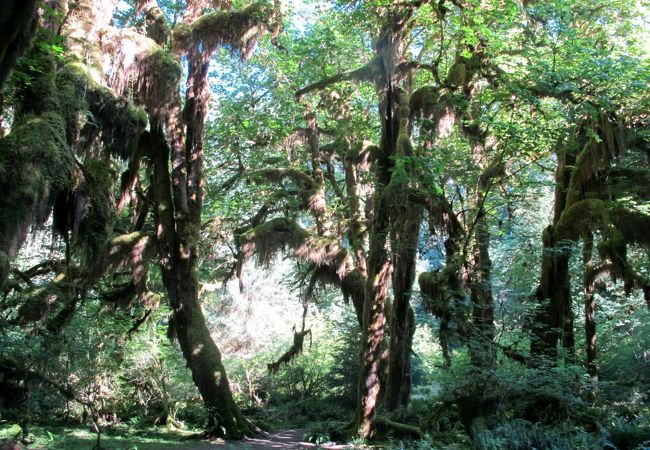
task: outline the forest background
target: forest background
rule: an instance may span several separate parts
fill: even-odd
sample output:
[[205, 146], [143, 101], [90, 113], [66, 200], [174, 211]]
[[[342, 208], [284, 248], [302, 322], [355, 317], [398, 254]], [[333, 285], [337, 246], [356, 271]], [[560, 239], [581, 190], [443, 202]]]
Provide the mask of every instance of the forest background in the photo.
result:
[[[635, 448], [650, 445], [649, 401], [650, 285], [649, 4], [630, 0], [575, 1], [447, 0], [259, 2], [226, 1], [11, 0], [0, 17], [0, 413], [4, 433], [51, 448], [68, 448], [126, 435], [126, 441], [161, 436], [149, 426], [200, 429], [211, 438], [240, 439], [265, 429], [308, 428], [311, 441], [377, 442], [397, 448]], [[72, 424], [90, 424], [96, 435], [84, 434]]]

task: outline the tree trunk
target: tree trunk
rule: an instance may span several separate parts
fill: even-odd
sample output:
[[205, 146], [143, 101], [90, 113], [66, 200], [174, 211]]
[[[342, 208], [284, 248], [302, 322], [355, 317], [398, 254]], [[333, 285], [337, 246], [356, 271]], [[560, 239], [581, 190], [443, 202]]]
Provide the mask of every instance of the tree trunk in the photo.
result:
[[355, 424], [361, 437], [369, 439], [375, 435], [375, 425], [374, 420], [380, 388], [380, 381], [382, 357], [382, 343], [384, 338], [385, 310], [388, 293], [388, 286], [393, 267], [387, 244], [390, 225], [389, 206], [384, 195], [384, 191], [390, 180], [391, 156], [394, 152], [398, 127], [397, 102], [394, 96], [394, 88], [388, 76], [388, 81], [383, 90], [379, 88], [381, 97], [380, 108], [382, 130], [381, 143], [376, 162], [376, 174], [373, 207], [373, 214], [369, 236], [368, 276], [366, 281], [362, 336], [362, 344], [357, 405]]
[[556, 238], [554, 225], [557, 224], [566, 206], [566, 193], [570, 179], [570, 171], [567, 169], [575, 163], [575, 155], [568, 154], [565, 148], [557, 152], [558, 160], [558, 165], [556, 169], [556, 184], [554, 202], [554, 210], [553, 225], [549, 225], [544, 231], [542, 237], [543, 244], [541, 278], [536, 294], [539, 308], [534, 318], [531, 336], [531, 355], [549, 358], [551, 363], [555, 363], [557, 359], [557, 343], [560, 338], [565, 349], [572, 355], [574, 348], [572, 302], [570, 292], [570, 276], [569, 269], [570, 249], [562, 248]]
[[483, 369], [493, 368], [496, 361], [496, 349], [492, 342], [495, 336], [494, 315], [494, 304], [491, 281], [491, 261], [489, 251], [490, 237], [488, 223], [480, 205], [475, 229], [476, 239], [473, 255], [473, 272], [470, 290], [471, 294], [473, 323], [476, 328], [476, 334], [470, 342], [470, 357], [473, 365]]
[[592, 258], [593, 246], [593, 235], [589, 235], [585, 240], [583, 244], [584, 283], [583, 285], [584, 291], [585, 335], [586, 341], [587, 371], [593, 380], [598, 380], [598, 371], [596, 363], [597, 350], [596, 345], [597, 341], [595, 316], [596, 306], [595, 298], [596, 284]]
[[199, 281], [196, 250], [190, 251], [189, 256], [185, 250], [177, 229], [179, 225], [175, 220], [171, 179], [169, 171], [170, 149], [159, 126], [152, 129], [149, 142], [153, 161], [152, 185], [156, 207], [154, 211], [159, 249], [161, 271], [174, 313], [170, 325], [171, 335], [177, 337], [187, 364], [192, 373], [192, 377], [203, 399], [208, 415], [207, 432], [212, 435], [238, 439], [253, 432], [251, 426], [242, 415], [233, 399], [225, 369], [221, 361], [221, 354], [211, 337], [202, 312], [198, 296]]
[[400, 109], [399, 131], [395, 151], [395, 164], [388, 189], [392, 203], [389, 207], [391, 212], [391, 246], [394, 268], [392, 281], [394, 297], [390, 319], [391, 332], [390, 337], [389, 368], [385, 404], [387, 411], [393, 411], [399, 406], [407, 406], [411, 389], [411, 370], [410, 357], [415, 326], [415, 319], [410, 303], [416, 268], [417, 246], [422, 215], [422, 208], [411, 200], [412, 181], [416, 176], [405, 163], [406, 158], [414, 158], [410, 143], [409, 110], [409, 96], [404, 94], [400, 96]]
[[375, 427], [374, 419], [380, 388], [382, 342], [384, 337], [385, 309], [388, 292], [388, 284], [392, 270], [392, 265], [386, 243], [388, 228], [388, 215], [386, 209], [381, 207], [381, 194], [375, 200], [376, 206], [370, 238], [370, 253], [368, 261], [368, 278], [366, 284], [366, 298], [364, 305], [361, 358], [357, 408], [355, 423], [361, 436], [368, 439], [374, 437]]

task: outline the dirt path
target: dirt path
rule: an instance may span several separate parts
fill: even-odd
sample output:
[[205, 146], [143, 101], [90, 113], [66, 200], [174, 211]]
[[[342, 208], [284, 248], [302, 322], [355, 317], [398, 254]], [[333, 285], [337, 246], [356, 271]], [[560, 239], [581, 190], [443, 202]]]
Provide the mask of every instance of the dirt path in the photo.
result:
[[[231, 449], [235, 450], [240, 449], [242, 450], [249, 449], [253, 450], [258, 449], [313, 449], [317, 448], [316, 444], [304, 442], [308, 431], [307, 429], [289, 429], [254, 438], [248, 438], [242, 441], [236, 442], [211, 442], [201, 446], [191, 447], [192, 450]], [[328, 444], [324, 444], [319, 448], [330, 449], [339, 449], [354, 448], [350, 446]]]

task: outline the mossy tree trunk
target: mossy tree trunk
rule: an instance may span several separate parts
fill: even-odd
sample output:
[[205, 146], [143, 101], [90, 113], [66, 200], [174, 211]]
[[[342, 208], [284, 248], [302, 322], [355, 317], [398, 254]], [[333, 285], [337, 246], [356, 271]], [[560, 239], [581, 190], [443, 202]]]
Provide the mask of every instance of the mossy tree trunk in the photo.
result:
[[[500, 176], [503, 171], [502, 165], [498, 162], [484, 169], [479, 179], [478, 188], [474, 197], [474, 208], [476, 216], [474, 223], [474, 243], [472, 251], [470, 268], [470, 293], [472, 305], [472, 314], [473, 324], [476, 330], [474, 338], [470, 340], [470, 358], [474, 366], [483, 369], [493, 368], [496, 362], [496, 348], [493, 343], [496, 333], [494, 321], [494, 303], [491, 279], [491, 270], [492, 264], [489, 251], [490, 241], [490, 235], [488, 219], [486, 212], [486, 202], [495, 178]], [[484, 157], [484, 146], [482, 142], [475, 145], [474, 153], [476, 158], [480, 160]]]
[[395, 162], [387, 192], [390, 198], [391, 224], [390, 242], [394, 268], [392, 282], [394, 297], [390, 318], [389, 367], [385, 401], [385, 407], [389, 412], [408, 404], [411, 390], [411, 364], [410, 360], [413, 336], [415, 331], [415, 317], [410, 303], [416, 268], [417, 246], [422, 218], [422, 207], [413, 202], [410, 195], [417, 176], [412, 170], [408, 161], [415, 157], [410, 143], [409, 104], [409, 95], [401, 94], [399, 104], [399, 128], [394, 158]]
[[585, 239], [583, 246], [583, 254], [584, 276], [583, 284], [584, 300], [585, 334], [586, 352], [587, 362], [586, 360], [587, 371], [594, 380], [598, 380], [598, 371], [596, 363], [597, 350], [596, 323], [595, 317], [596, 307], [595, 295], [597, 286], [595, 274], [595, 269], [593, 261], [593, 233]]
[[554, 199], [554, 210], [553, 225], [549, 225], [543, 232], [542, 240], [543, 246], [541, 275], [540, 284], [536, 292], [536, 296], [539, 306], [532, 325], [531, 352], [534, 356], [546, 357], [552, 362], [556, 361], [558, 340], [562, 339], [563, 346], [571, 353], [573, 352], [573, 320], [569, 265], [570, 254], [568, 248], [562, 247], [555, 235], [555, 226], [559, 221], [567, 203], [566, 198], [571, 174], [568, 168], [575, 164], [575, 155], [562, 148], [557, 152], [558, 162], [555, 179], [556, 183]]
[[[184, 18], [184, 25], [202, 27], [207, 19], [218, 22], [220, 26], [202, 30], [213, 34], [202, 36], [183, 50], [187, 57], [188, 73], [183, 112], [178, 94], [165, 112], [156, 116], [165, 118], [165, 126], [168, 136], [164, 134], [162, 125], [151, 115], [151, 145], [154, 169], [153, 182], [156, 221], [162, 274], [173, 310], [170, 332], [176, 336], [195, 383], [202, 397], [208, 413], [207, 432], [212, 435], [238, 439], [253, 433], [253, 427], [244, 417], [234, 401], [220, 352], [211, 337], [202, 312], [199, 297], [199, 248], [204, 181], [204, 158], [203, 137], [210, 93], [208, 80], [209, 60], [219, 44], [235, 44], [263, 24], [260, 16], [253, 20], [251, 11], [210, 13], [205, 20], [200, 15], [204, 6], [201, 1], [189, 1]], [[246, 52], [252, 42], [246, 39]]]
[[382, 347], [386, 318], [385, 311], [388, 294], [388, 287], [393, 267], [387, 244], [390, 225], [388, 206], [384, 200], [384, 190], [389, 181], [390, 156], [394, 147], [394, 137], [396, 109], [391, 103], [391, 86], [386, 91], [386, 99], [382, 104], [382, 142], [376, 165], [376, 173], [373, 216], [370, 226], [369, 239], [369, 254], [367, 262], [368, 277], [366, 282], [363, 315], [362, 342], [357, 408], [355, 424], [360, 435], [365, 438], [373, 438], [375, 431], [374, 417], [376, 412], [381, 383]]
[[491, 261], [489, 252], [490, 238], [488, 222], [482, 207], [478, 212], [475, 228], [475, 243], [472, 256], [472, 279], [470, 285], [470, 289], [472, 305], [472, 315], [473, 323], [476, 329], [476, 337], [470, 341], [470, 357], [473, 365], [480, 368], [488, 369], [494, 367], [496, 360], [496, 348], [492, 342], [496, 334], [494, 322], [494, 304], [491, 280]]
[[229, 438], [240, 438], [252, 432], [250, 425], [242, 415], [233, 399], [226, 372], [221, 360], [221, 355], [209, 332], [202, 312], [198, 294], [199, 281], [196, 251], [184, 252], [183, 237], [177, 232], [178, 216], [174, 215], [175, 208], [172, 192], [177, 196], [179, 189], [172, 189], [172, 177], [169, 172], [170, 149], [159, 125], [151, 131], [149, 147], [153, 158], [152, 186], [155, 204], [154, 214], [157, 231], [161, 271], [173, 310], [170, 330], [177, 339], [194, 381], [202, 397], [208, 413], [208, 433]]

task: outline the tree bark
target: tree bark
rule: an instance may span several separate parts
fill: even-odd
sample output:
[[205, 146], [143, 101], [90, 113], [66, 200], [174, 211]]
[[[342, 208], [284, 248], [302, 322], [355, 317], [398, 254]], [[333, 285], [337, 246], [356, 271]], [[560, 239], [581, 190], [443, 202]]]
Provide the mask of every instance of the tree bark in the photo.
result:
[[393, 267], [387, 244], [390, 225], [389, 205], [385, 201], [384, 191], [390, 180], [391, 156], [394, 152], [397, 136], [398, 124], [398, 103], [394, 95], [395, 87], [388, 75], [386, 84], [378, 89], [381, 97], [380, 110], [382, 130], [380, 147], [377, 158], [372, 220], [370, 228], [369, 239], [368, 275], [366, 283], [366, 296], [364, 304], [361, 357], [357, 407], [355, 421], [360, 436], [369, 439], [375, 435], [375, 425], [374, 420], [380, 388], [380, 376], [382, 360], [382, 343], [384, 338], [385, 310], [388, 293], [388, 286]]
[[583, 246], [584, 284], [583, 282], [584, 296], [584, 305], [585, 323], [586, 359], [587, 371], [592, 378], [597, 381], [599, 376], [596, 362], [597, 350], [596, 324], [595, 317], [596, 308], [595, 293], [597, 284], [596, 284], [594, 271], [595, 269], [592, 258], [593, 248], [593, 234], [585, 238]]
[[490, 237], [488, 224], [481, 204], [478, 214], [475, 230], [475, 247], [473, 253], [472, 281], [470, 287], [472, 306], [472, 316], [474, 325], [476, 329], [476, 337], [470, 341], [470, 357], [472, 364], [479, 368], [486, 369], [494, 367], [496, 360], [496, 347], [492, 344], [496, 333], [494, 322], [494, 304], [491, 281], [491, 261], [489, 251]]
[[556, 183], [554, 202], [554, 211], [553, 224], [548, 226], [544, 231], [542, 237], [543, 244], [541, 277], [536, 296], [539, 306], [534, 318], [531, 336], [531, 355], [548, 358], [552, 364], [557, 360], [557, 344], [561, 337], [565, 349], [572, 355], [574, 350], [572, 302], [570, 291], [570, 282], [569, 263], [570, 253], [568, 248], [561, 247], [561, 243], [557, 241], [554, 228], [566, 207], [566, 196], [571, 174], [569, 169], [575, 162], [575, 155], [569, 153], [563, 148], [557, 152], [558, 162], [555, 179]]
[[226, 372], [221, 360], [221, 354], [211, 337], [202, 312], [198, 295], [199, 280], [196, 253], [191, 251], [190, 258], [183, 249], [175, 220], [171, 178], [169, 171], [170, 149], [161, 130], [160, 126], [151, 130], [149, 146], [153, 159], [152, 185], [155, 203], [154, 214], [163, 282], [167, 290], [173, 310], [173, 316], [169, 329], [177, 338], [193, 379], [204, 401], [208, 414], [208, 434], [238, 439], [253, 432], [251, 427], [237, 407], [232, 396]]

